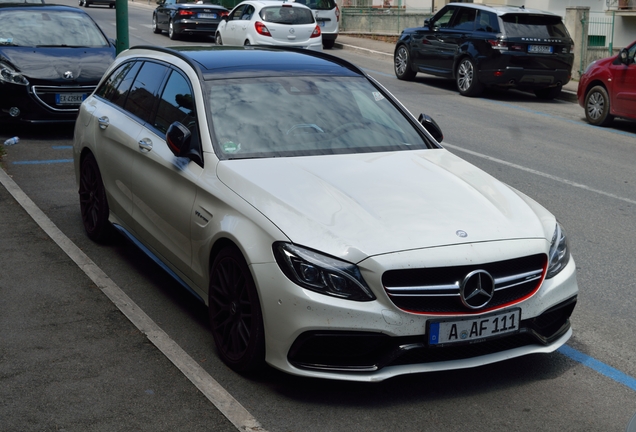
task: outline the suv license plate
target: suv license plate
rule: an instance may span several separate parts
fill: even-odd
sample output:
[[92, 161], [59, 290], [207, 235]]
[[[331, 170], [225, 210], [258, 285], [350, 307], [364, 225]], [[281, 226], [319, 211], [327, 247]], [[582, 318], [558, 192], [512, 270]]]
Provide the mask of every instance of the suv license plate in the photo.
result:
[[553, 53], [553, 48], [552, 46], [538, 45], [529, 45], [528, 48], [528, 52], [531, 53], [536, 53], [549, 54]]
[[55, 95], [55, 101], [57, 105], [77, 105], [81, 103], [88, 95], [84, 93], [61, 93]]
[[430, 346], [440, 346], [458, 343], [481, 342], [485, 340], [503, 335], [515, 333], [519, 332], [519, 326], [521, 310], [518, 308], [483, 316], [473, 317], [467, 317], [462, 319], [433, 321], [429, 323], [428, 342]]

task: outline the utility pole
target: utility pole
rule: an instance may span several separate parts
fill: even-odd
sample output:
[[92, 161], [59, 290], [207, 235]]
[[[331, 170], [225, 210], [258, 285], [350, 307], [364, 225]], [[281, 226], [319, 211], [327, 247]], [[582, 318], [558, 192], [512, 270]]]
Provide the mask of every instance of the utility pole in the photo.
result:
[[118, 54], [125, 50], [129, 48], [129, 38], [128, 15], [128, 0], [116, 0], [116, 53]]

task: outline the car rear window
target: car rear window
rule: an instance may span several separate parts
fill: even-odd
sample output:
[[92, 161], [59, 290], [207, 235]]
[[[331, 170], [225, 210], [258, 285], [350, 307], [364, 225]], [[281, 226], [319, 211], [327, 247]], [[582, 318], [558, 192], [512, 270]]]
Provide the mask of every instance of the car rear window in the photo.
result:
[[274, 6], [261, 9], [260, 15], [264, 22], [268, 22], [282, 24], [294, 24], [292, 25], [309, 24], [314, 23], [314, 18], [312, 12], [307, 8], [283, 6]]
[[507, 14], [501, 16], [504, 26], [504, 30], [507, 37], [524, 37], [547, 38], [555, 37], [562, 38], [567, 38], [569, 35], [564, 24], [559, 16], [526, 14]]
[[308, 7], [313, 10], [331, 10], [335, 8], [336, 4], [335, 0], [296, 0], [296, 2], [304, 5]]

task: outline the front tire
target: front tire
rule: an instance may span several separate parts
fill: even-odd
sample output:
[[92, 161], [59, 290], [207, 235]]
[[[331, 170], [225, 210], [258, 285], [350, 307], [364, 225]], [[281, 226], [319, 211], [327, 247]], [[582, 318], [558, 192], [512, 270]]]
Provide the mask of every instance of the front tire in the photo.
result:
[[246, 262], [238, 248], [234, 246], [228, 246], [220, 251], [214, 260], [210, 272], [209, 299], [209, 313], [211, 327], [216, 347], [223, 362], [236, 372], [246, 372], [259, 369], [264, 365], [265, 353], [265, 340], [262, 314], [258, 294], [251, 274]]
[[175, 31], [173, 22], [171, 19], [169, 23], [168, 35], [171, 40], [177, 40], [179, 37], [177, 32]]
[[414, 79], [417, 73], [412, 68], [409, 51], [405, 45], [400, 45], [397, 49], [394, 54], [394, 68], [395, 74], [398, 79], [403, 80], [410, 81]]
[[223, 44], [222, 38], [220, 32], [217, 32], [215, 38], [215, 44], [218, 46], [222, 46]]
[[461, 95], [470, 97], [477, 96], [483, 92], [483, 86], [478, 82], [477, 75], [477, 69], [472, 59], [465, 57], [460, 62], [457, 67], [455, 76], [458, 90]]
[[86, 232], [89, 238], [94, 241], [99, 242], [105, 241], [109, 237], [110, 224], [108, 220], [109, 214], [109, 208], [106, 195], [99, 168], [96, 160], [93, 154], [89, 153], [82, 159], [80, 170], [80, 176], [79, 195], [82, 221]]
[[161, 29], [159, 29], [157, 22], [157, 18], [155, 14], [153, 14], [152, 21], [152, 27], [153, 33], [158, 34], [162, 33]]
[[605, 88], [599, 85], [592, 88], [587, 94], [585, 98], [585, 113], [587, 121], [591, 124], [598, 126], [608, 126], [613, 120], [614, 116], [610, 114], [610, 102], [608, 94]]

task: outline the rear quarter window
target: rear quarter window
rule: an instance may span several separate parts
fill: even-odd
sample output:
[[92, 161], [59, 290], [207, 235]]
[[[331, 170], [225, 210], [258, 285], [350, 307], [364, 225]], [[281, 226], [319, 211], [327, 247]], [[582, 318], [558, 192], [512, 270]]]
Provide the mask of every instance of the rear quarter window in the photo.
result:
[[556, 16], [546, 15], [518, 14], [507, 14], [500, 17], [503, 23], [506, 36], [511, 37], [524, 37], [547, 38], [569, 38], [567, 30], [560, 17]]

